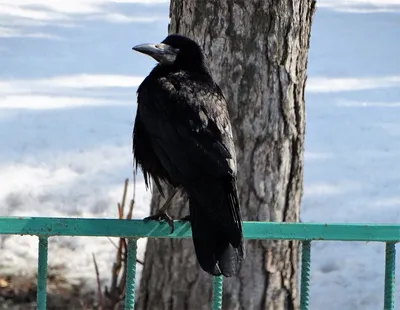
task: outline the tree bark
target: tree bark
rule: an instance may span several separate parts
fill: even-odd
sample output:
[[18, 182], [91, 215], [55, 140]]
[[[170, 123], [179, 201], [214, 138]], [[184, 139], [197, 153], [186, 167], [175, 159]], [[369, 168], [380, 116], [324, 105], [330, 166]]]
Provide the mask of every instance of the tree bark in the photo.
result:
[[[170, 9], [171, 15], [170, 33], [179, 33], [190, 37], [198, 42], [204, 50], [214, 78], [221, 87], [227, 99], [235, 137], [238, 165], [238, 186], [243, 217], [247, 220], [256, 221], [298, 222], [303, 186], [303, 155], [305, 132], [305, 104], [304, 95], [311, 24], [315, 6], [315, 0], [172, 0]], [[268, 309], [298, 309], [298, 265], [299, 243], [292, 241], [265, 241], [254, 240], [246, 242], [246, 258], [241, 267], [240, 275], [236, 278], [225, 279], [223, 309], [235, 310]], [[200, 269], [196, 261], [191, 240], [152, 239], [148, 241], [137, 307], [141, 310], [195, 310], [210, 309], [212, 278]], [[184, 198], [179, 197], [174, 202], [171, 214], [175, 217], [181, 217], [189, 213]], [[163, 200], [155, 189], [150, 209], [153, 214], [162, 205]]]

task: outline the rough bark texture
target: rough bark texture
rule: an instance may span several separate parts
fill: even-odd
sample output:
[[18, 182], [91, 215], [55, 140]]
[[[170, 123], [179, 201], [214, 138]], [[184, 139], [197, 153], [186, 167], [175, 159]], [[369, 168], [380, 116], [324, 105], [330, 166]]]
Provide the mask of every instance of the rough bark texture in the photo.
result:
[[[305, 110], [304, 93], [311, 24], [315, 6], [314, 0], [207, 0], [171, 0], [171, 22], [169, 32], [187, 35], [197, 41], [204, 49], [214, 78], [220, 85], [228, 101], [236, 145], [238, 165], [238, 185], [243, 216], [245, 220], [298, 222], [302, 192], [303, 174], [303, 153], [305, 129]], [[235, 310], [268, 309], [298, 309], [298, 265], [299, 243], [290, 241], [248, 241], [246, 245], [247, 258], [242, 265], [239, 277], [225, 280], [223, 309]], [[191, 309], [195, 310], [210, 309], [212, 278], [198, 268], [194, 254], [192, 240], [153, 239], [148, 242], [137, 307], [141, 310], [175, 310]], [[178, 217], [186, 215], [188, 211], [184, 198], [177, 198], [174, 203], [172, 215]], [[155, 190], [151, 207], [153, 214], [164, 201]]]

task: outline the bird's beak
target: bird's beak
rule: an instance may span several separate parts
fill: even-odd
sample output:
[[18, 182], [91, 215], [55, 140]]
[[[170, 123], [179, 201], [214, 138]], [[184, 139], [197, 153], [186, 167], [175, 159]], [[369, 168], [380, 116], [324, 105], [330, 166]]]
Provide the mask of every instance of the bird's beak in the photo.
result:
[[179, 49], [174, 48], [171, 46], [163, 43], [159, 43], [157, 44], [141, 44], [133, 47], [132, 49], [134, 50], [150, 56], [156, 60], [161, 63], [166, 63], [170, 64], [175, 62], [175, 60], [179, 51]]

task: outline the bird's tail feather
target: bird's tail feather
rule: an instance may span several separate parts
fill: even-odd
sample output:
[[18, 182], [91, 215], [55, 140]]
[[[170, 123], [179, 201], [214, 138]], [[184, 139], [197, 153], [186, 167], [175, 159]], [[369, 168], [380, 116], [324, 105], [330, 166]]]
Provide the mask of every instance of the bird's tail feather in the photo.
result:
[[[237, 195], [236, 192], [227, 193], [223, 191], [218, 191], [218, 186], [212, 188], [220, 195], [224, 195], [223, 200], [216, 199], [216, 201], [225, 205], [216, 207], [215, 209], [225, 209], [224, 218], [216, 218], [208, 212], [207, 208], [211, 206], [205, 206], [199, 202], [197, 195], [192, 195], [189, 199], [190, 216], [192, 231], [193, 241], [197, 259], [202, 269], [213, 275], [222, 275], [229, 277], [236, 275], [238, 272], [240, 264], [244, 257], [243, 241], [241, 223], [238, 223], [234, 214], [231, 210], [238, 206]], [[209, 196], [210, 192], [204, 195]], [[230, 204], [237, 204], [236, 207]]]

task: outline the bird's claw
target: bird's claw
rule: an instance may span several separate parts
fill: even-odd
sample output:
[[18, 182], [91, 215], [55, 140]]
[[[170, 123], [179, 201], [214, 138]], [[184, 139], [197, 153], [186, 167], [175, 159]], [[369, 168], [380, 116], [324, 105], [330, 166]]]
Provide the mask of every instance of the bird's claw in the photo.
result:
[[166, 213], [160, 213], [158, 214], [157, 214], [144, 218], [145, 221], [149, 220], [162, 221], [166, 221], [170, 227], [171, 229], [170, 235], [171, 234], [174, 232], [174, 222], [172, 218]]

